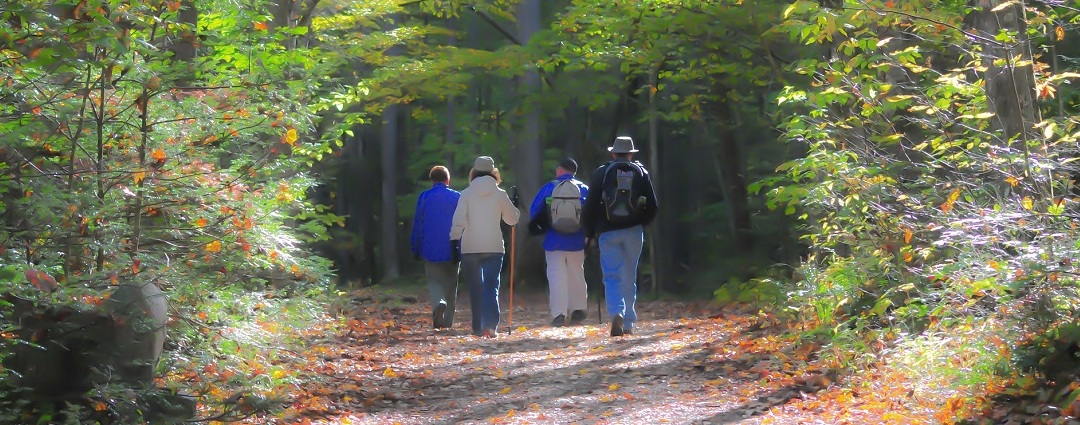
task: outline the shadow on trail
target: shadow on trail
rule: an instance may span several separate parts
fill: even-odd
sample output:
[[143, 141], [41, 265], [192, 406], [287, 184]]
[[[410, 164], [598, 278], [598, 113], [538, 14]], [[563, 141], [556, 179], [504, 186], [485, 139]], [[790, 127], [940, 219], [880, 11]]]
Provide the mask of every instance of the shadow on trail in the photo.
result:
[[[760, 377], [746, 372], [756, 364], [773, 359], [773, 352], [733, 354], [726, 358], [709, 358], [714, 348], [724, 346], [729, 352], [743, 350], [736, 339], [756, 338], [761, 328], [736, 326], [706, 338], [686, 338], [709, 327], [708, 319], [682, 320], [688, 317], [645, 319], [632, 336], [609, 338], [607, 326], [593, 323], [561, 328], [548, 327], [546, 311], [538, 310], [515, 315], [514, 326], [526, 326], [526, 331], [501, 332], [496, 340], [471, 336], [466, 322], [459, 320], [454, 329], [437, 331], [422, 325], [430, 319], [422, 307], [397, 316], [398, 323], [410, 323], [396, 332], [372, 332], [342, 337], [358, 351], [371, 351], [377, 359], [350, 377], [366, 389], [364, 395], [343, 391], [326, 396], [366, 400], [353, 405], [355, 410], [377, 419], [409, 412], [409, 423], [487, 423], [503, 419], [510, 410], [558, 413], [560, 422], [590, 423], [598, 420], [597, 412], [623, 414], [647, 408], [658, 410], [695, 389], [719, 385], [711, 382], [724, 377], [723, 389], [760, 387]], [[731, 425], [802, 396], [798, 386], [787, 386], [754, 395], [752, 400], [726, 407], [723, 399], [711, 400], [709, 412], [698, 412], [695, 422]], [[394, 357], [412, 349], [416, 354], [434, 359], [419, 365], [396, 364]], [[401, 376], [386, 376], [380, 371], [392, 365]], [[470, 310], [458, 308], [459, 319], [470, 317]], [[705, 404], [707, 397], [696, 397], [696, 402]]]

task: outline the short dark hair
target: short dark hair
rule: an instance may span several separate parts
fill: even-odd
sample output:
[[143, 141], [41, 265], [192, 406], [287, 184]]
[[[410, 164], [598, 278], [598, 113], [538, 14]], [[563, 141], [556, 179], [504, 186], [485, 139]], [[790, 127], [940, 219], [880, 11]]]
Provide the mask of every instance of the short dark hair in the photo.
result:
[[570, 157], [566, 157], [559, 161], [557, 165], [562, 168], [572, 173], [576, 173], [578, 169], [578, 165], [576, 161]]
[[444, 166], [433, 166], [429, 172], [429, 179], [433, 182], [445, 182], [449, 180], [449, 173], [448, 169]]

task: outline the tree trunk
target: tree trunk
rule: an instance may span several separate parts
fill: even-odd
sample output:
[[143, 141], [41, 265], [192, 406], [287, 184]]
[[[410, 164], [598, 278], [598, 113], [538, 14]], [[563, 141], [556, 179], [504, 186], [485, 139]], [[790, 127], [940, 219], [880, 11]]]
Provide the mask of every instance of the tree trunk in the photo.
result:
[[400, 273], [398, 263], [398, 231], [397, 184], [399, 171], [397, 167], [399, 111], [400, 105], [391, 105], [384, 110], [382, 117], [382, 130], [380, 147], [381, 155], [381, 172], [382, 190], [380, 220], [381, 224], [380, 235], [380, 256], [383, 269], [380, 280], [393, 279], [399, 277]]
[[[520, 97], [526, 100], [525, 104], [527, 109], [524, 119], [524, 125], [519, 140], [521, 144], [518, 156], [519, 164], [516, 174], [519, 176], [518, 187], [522, 194], [533, 194], [540, 189], [542, 178], [542, 169], [543, 149], [540, 132], [540, 109], [531, 100], [539, 95], [541, 86], [540, 77], [535, 71], [527, 71], [523, 76], [520, 82]], [[520, 27], [519, 39], [526, 44], [533, 34], [539, 31], [541, 26], [540, 0], [523, 0], [518, 7], [518, 23]]]
[[733, 128], [733, 116], [732, 105], [728, 102], [724, 102], [719, 109], [720, 119], [723, 131], [719, 140], [720, 181], [728, 210], [730, 231], [738, 253], [750, 253], [754, 246], [754, 239], [752, 233], [751, 215], [748, 202], [747, 182], [745, 181], [743, 150], [739, 138]]
[[174, 55], [174, 60], [181, 62], [191, 62], [196, 56], [196, 46], [198, 38], [198, 19], [199, 13], [193, 0], [182, 0], [180, 9], [178, 13], [178, 21], [181, 26], [179, 40], [172, 43], [171, 50]]
[[[1018, 138], [1022, 141], [1026, 140], [1034, 125], [1039, 119], [1036, 98], [1030, 41], [1026, 35], [1025, 4], [1021, 1], [1006, 5], [1007, 0], [970, 0], [969, 5], [975, 8], [968, 17], [968, 24], [978, 37], [976, 41], [982, 48], [986, 92], [991, 112], [996, 113], [993, 122], [1009, 141]], [[994, 40], [1002, 30], [1017, 34], [1015, 43], [1002, 43]]]
[[[531, 70], [525, 72], [518, 81], [517, 92], [523, 114], [522, 123], [517, 140], [518, 144], [513, 147], [515, 168], [514, 175], [520, 201], [519, 208], [527, 215], [528, 205], [545, 181], [543, 165], [543, 143], [541, 135], [541, 112], [538, 100], [541, 89], [541, 82], [539, 74]], [[524, 237], [525, 232], [519, 232], [513, 248], [515, 252], [515, 278], [520, 283], [526, 271], [538, 271], [541, 275], [544, 268], [544, 258], [539, 241]], [[522, 44], [527, 44], [531, 37], [541, 29], [541, 15], [540, 0], [522, 0], [517, 7], [518, 38]], [[521, 222], [528, 222], [527, 218]]]
[[[649, 86], [647, 94], [648, 104], [648, 143], [649, 161], [654, 188], [660, 187], [660, 179], [659, 166], [660, 162], [658, 152], [658, 113], [655, 102], [655, 89], [658, 85], [658, 66], [650, 70], [649, 79]], [[657, 232], [656, 229], [663, 226], [665, 219], [668, 215], [663, 207], [659, 209], [657, 219], [654, 225], [650, 226], [651, 240], [649, 253], [650, 263], [652, 264], [651, 289], [653, 295], [659, 295], [659, 283], [666, 274], [668, 261], [663, 261], [658, 257], [659, 253], [668, 251], [662, 249], [666, 241], [657, 235], [664, 235], [668, 232]]]

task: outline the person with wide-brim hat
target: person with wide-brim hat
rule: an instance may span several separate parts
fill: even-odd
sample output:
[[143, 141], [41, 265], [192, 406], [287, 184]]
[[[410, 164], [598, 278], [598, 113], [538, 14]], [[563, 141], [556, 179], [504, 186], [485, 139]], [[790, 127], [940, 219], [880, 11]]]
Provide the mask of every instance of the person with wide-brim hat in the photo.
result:
[[631, 137], [622, 136], [615, 139], [612, 145], [607, 150], [612, 154], [612, 161], [596, 169], [592, 174], [583, 212], [583, 225], [587, 240], [595, 240], [600, 250], [600, 259], [608, 313], [611, 318], [611, 337], [632, 334], [636, 319], [637, 270], [644, 241], [644, 227], [655, 219], [659, 207], [651, 178], [646, 168], [639, 162], [633, 160], [633, 154], [638, 152]]

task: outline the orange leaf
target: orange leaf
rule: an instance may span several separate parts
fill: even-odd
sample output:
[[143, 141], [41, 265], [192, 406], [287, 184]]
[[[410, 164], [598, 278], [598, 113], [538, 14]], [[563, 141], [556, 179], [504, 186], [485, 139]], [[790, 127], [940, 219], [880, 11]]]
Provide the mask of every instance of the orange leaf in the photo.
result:
[[1065, 31], [1063, 27], [1059, 26], [1055, 29], [1056, 40], [1058, 41], [1062, 41], [1064, 39], [1065, 35]]
[[221, 250], [222, 246], [221, 242], [217, 240], [215, 240], [205, 245], [208, 252], [218, 252]]
[[166, 159], [166, 155], [163, 150], [159, 149], [156, 149], [152, 151], [151, 156], [155, 161], [163, 161]]
[[913, 234], [912, 230], [908, 229], [904, 229], [904, 242], [908, 244], [910, 244]]
[[263, 22], [257, 22], [255, 23], [254, 24], [254, 28], [257, 30], [264, 31], [268, 30], [268, 26], [267, 23]]

